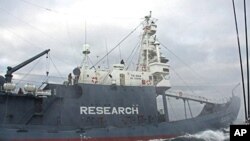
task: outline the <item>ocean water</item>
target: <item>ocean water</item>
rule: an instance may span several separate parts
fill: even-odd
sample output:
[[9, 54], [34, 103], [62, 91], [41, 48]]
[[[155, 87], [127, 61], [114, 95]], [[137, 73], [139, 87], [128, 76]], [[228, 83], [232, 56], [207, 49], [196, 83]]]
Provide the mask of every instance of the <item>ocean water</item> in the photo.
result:
[[214, 130], [208, 130], [199, 132], [195, 134], [188, 134], [174, 138], [170, 139], [161, 139], [149, 140], [152, 141], [228, 141], [230, 140], [229, 137], [230, 136], [228, 130], [229, 132], [229, 127], [228, 129]]
[[230, 140], [229, 137], [230, 136], [228, 131], [229, 131], [229, 129], [225, 131], [224, 129], [220, 129], [222, 130], [218, 130], [212, 131], [214, 130], [208, 130], [204, 131], [194, 134], [189, 134], [175, 138], [166, 140], [164, 141], [228, 141]]

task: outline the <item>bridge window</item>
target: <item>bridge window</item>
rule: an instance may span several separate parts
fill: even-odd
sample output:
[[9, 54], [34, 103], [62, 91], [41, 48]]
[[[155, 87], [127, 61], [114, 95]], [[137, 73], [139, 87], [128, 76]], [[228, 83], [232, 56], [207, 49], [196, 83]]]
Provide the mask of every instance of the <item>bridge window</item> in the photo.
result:
[[167, 68], [163, 68], [163, 72], [169, 72], [169, 69]]

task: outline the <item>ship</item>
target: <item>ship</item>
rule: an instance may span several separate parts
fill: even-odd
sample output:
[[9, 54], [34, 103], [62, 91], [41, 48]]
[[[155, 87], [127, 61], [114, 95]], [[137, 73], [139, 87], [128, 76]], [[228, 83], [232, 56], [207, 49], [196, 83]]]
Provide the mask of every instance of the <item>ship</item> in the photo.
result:
[[[240, 98], [233, 94], [229, 94], [229, 100], [221, 102], [215, 101], [199, 96], [194, 96], [186, 95], [185, 92], [171, 92], [169, 60], [161, 53], [160, 43], [157, 39], [156, 34], [157, 29], [156, 20], [149, 13], [143, 20], [141, 24], [142, 30], [140, 41], [140, 51], [137, 66], [135, 70], [131, 70], [127, 69], [126, 64], [122, 59], [118, 64], [113, 64], [111, 69], [104, 69], [94, 66], [89, 66], [87, 62], [89, 57], [90, 51], [89, 45], [84, 44], [83, 49], [83, 60], [81, 66], [73, 68], [67, 79], [62, 83], [56, 83], [44, 82], [38, 88], [35, 84], [28, 83], [18, 90], [12, 79], [13, 73], [40, 57], [49, 53], [50, 49], [44, 51], [36, 55], [14, 67], [7, 67], [7, 71], [5, 76], [0, 76], [0, 141], [94, 141], [98, 140], [105, 141], [128, 141], [172, 138], [183, 135], [195, 133], [209, 129], [219, 129], [227, 127], [235, 121], [238, 115], [240, 107]], [[184, 102], [193, 101], [204, 104], [200, 113], [195, 116], [178, 120], [170, 120], [169, 115], [167, 98], [170, 97], [183, 100]], [[157, 108], [157, 96], [161, 96], [163, 103], [161, 111]]]

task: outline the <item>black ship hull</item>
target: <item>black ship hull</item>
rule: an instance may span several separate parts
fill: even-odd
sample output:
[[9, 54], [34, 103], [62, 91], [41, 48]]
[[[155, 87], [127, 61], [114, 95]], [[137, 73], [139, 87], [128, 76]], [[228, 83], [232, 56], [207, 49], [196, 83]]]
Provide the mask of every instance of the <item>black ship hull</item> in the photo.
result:
[[[240, 108], [240, 99], [234, 95], [229, 102], [222, 104], [206, 104], [200, 114], [196, 117], [178, 121], [159, 121], [158, 114], [155, 105], [156, 99], [155, 87], [146, 87], [140, 88], [117, 86], [91, 85], [80, 84], [75, 86], [49, 85], [46, 88], [55, 90], [54, 96], [47, 98], [36, 98], [32, 96], [20, 96], [1, 93], [0, 98], [1, 111], [0, 140], [19, 141], [70, 141], [93, 140], [143, 140], [165, 138], [170, 138], [182, 135], [188, 133], [193, 133], [208, 129], [217, 129], [226, 127], [236, 119]], [[101, 111], [101, 108], [95, 110], [93, 107], [118, 107], [126, 107], [124, 111], [120, 113], [116, 110], [110, 111]], [[133, 111], [133, 108], [128, 109], [133, 106], [139, 108]], [[127, 113], [125, 112], [127, 107]]]
[[[127, 70], [130, 65], [126, 66], [123, 60], [118, 64], [113, 64], [113, 69], [103, 70], [99, 67], [95, 69], [95, 65], [88, 69], [88, 54], [90, 54], [89, 45], [85, 44], [83, 49], [84, 59], [81, 66], [74, 69], [73, 74], [69, 73], [67, 81], [62, 84], [49, 84], [45, 83], [37, 89], [35, 85], [31, 84], [27, 84], [17, 92], [16, 84], [12, 82], [13, 73], [40, 57], [48, 53], [49, 49], [44, 51], [14, 67], [7, 67], [7, 71], [5, 77], [0, 76], [0, 141], [71, 141], [94, 140], [127, 140], [144, 140], [164, 138], [170, 138], [190, 133], [194, 133], [208, 129], [217, 129], [229, 126], [237, 117], [240, 107], [240, 99], [233, 95], [230, 100], [224, 103], [218, 103], [205, 99], [198, 99], [183, 97], [183, 93], [179, 92], [175, 98], [184, 100], [185, 120], [170, 121], [166, 97], [172, 97], [165, 92], [171, 87], [170, 82], [170, 66], [167, 58], [164, 57], [160, 51], [160, 44], [155, 35], [157, 30], [156, 19], [151, 18], [151, 11], [141, 24], [143, 28], [141, 36], [140, 53], [136, 70]], [[202, 110], [198, 116], [187, 118], [185, 102], [191, 100], [205, 104]], [[98, 61], [96, 65], [136, 30], [139, 26], [131, 32], [114, 48]], [[160, 109], [158, 104], [157, 98], [162, 98], [163, 107]], [[50, 72], [46, 71], [47, 77]], [[131, 55], [135, 52], [133, 49]]]

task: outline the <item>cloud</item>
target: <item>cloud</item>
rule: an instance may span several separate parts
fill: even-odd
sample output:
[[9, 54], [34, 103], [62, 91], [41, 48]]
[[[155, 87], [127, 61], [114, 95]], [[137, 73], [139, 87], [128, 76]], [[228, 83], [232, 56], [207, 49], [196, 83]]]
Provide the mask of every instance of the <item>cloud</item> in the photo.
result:
[[[2, 0], [0, 3], [0, 47], [1, 49], [0, 56], [1, 71], [9, 65], [14, 66], [23, 61], [46, 49], [50, 48], [52, 58], [61, 74], [65, 76], [75, 67], [80, 64], [83, 58], [82, 53], [82, 46], [85, 42], [85, 35], [87, 35], [87, 41], [91, 47], [91, 52], [90, 56], [93, 63], [106, 53], [106, 46], [110, 49], [113, 47], [135, 27], [150, 10], [154, 11], [152, 16], [157, 18], [158, 29], [157, 33], [158, 39], [183, 60], [184, 64], [173, 55], [162, 47], [161, 50], [170, 60], [171, 67], [183, 77], [188, 82], [192, 84], [197, 84], [202, 83], [201, 79], [210, 83], [217, 84], [236, 84], [239, 80], [239, 75], [238, 58], [235, 34], [234, 22], [231, 1], [223, 0], [190, 0], [186, 1], [178, 0], [147, 0], [143, 1], [127, 0], [122, 1], [112, 0], [99, 1], [95, 0], [78, 0], [74, 1], [62, 0], [46, 0], [42, 1], [24, 0]], [[124, 60], [129, 56], [131, 51], [139, 41], [140, 29], [120, 46], [121, 53]], [[243, 37], [243, 23], [242, 8], [242, 2], [237, 1], [236, 6], [239, 18], [239, 25], [241, 41], [244, 41]], [[109, 56], [110, 64], [119, 62], [120, 58], [120, 50], [116, 50]], [[46, 64], [44, 57], [39, 63], [38, 68], [33, 70], [37, 74]], [[174, 84], [181, 82], [173, 71], [172, 82]], [[34, 63], [22, 69], [21, 68], [20, 73], [25, 73]], [[57, 74], [56, 70], [50, 62], [51, 74]], [[101, 63], [106, 67], [107, 62], [105, 58]], [[189, 69], [185, 64], [189, 65], [193, 69]]]

